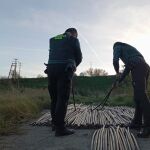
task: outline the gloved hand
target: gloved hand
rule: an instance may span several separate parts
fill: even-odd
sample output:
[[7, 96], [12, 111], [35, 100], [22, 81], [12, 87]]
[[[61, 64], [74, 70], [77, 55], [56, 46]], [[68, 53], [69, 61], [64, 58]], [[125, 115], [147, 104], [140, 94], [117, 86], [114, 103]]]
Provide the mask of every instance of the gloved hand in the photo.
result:
[[70, 71], [75, 72], [76, 70], [76, 66], [74, 64], [70, 63], [68, 64], [67, 65], [65, 69], [65, 71]]
[[117, 88], [120, 84], [120, 79], [122, 74], [121, 73], [117, 73], [116, 76], [116, 80], [113, 85], [114, 88]]
[[120, 84], [121, 80], [123, 74], [121, 73], [117, 73], [116, 76], [118, 82], [119, 82]]
[[46, 67], [46, 69], [44, 71], [45, 74], [48, 74], [48, 68], [47, 70], [48, 64], [44, 63], [44, 64]]
[[48, 70], [47, 67], [44, 71], [45, 74], [48, 74]]

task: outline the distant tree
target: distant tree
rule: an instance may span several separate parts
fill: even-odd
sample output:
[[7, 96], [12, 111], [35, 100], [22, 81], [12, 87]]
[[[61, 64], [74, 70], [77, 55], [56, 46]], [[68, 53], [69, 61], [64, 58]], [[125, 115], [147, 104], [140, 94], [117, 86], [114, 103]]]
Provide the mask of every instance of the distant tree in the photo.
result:
[[37, 78], [45, 78], [40, 74], [39, 75], [38, 73]]
[[86, 72], [82, 72], [78, 75], [81, 76], [87, 76]]
[[107, 76], [108, 74], [105, 70], [96, 68], [95, 69], [91, 68], [90, 68], [84, 72], [82, 72], [81, 71], [80, 76]]
[[93, 75], [96, 76], [107, 76], [108, 74], [105, 70], [101, 69], [94, 69], [93, 71]]
[[89, 68], [86, 72], [87, 75], [90, 76], [94, 76], [94, 69], [93, 68]]

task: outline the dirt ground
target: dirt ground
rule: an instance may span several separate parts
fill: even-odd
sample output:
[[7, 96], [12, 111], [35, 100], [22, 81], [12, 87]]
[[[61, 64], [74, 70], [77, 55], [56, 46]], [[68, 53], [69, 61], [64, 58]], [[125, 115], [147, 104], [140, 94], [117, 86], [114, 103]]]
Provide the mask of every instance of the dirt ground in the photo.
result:
[[[91, 148], [91, 141], [94, 130], [84, 129], [80, 130], [78, 129], [74, 135], [67, 136], [63, 137], [56, 137], [54, 136], [54, 132], [52, 132], [50, 127], [46, 127], [42, 126], [42, 127], [26, 125], [23, 125], [21, 128], [22, 133], [17, 135], [3, 136], [0, 137], [0, 150], [90, 150]], [[142, 150], [150, 150], [150, 138], [146, 139], [137, 139], [138, 142], [141, 149]]]

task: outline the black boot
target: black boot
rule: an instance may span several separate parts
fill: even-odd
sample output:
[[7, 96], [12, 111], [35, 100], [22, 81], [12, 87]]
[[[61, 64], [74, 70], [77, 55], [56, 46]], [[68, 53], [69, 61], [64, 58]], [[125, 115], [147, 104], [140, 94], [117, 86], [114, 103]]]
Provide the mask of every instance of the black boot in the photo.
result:
[[52, 127], [52, 131], [55, 131], [55, 127], [56, 128], [54, 124], [52, 124], [51, 127]]
[[70, 135], [75, 133], [75, 131], [70, 129], [68, 129], [65, 127], [63, 128], [56, 128], [55, 135], [56, 137], [61, 136], [65, 136]]
[[143, 128], [143, 129], [144, 130], [136, 135], [140, 138], [146, 138], [150, 137], [150, 128], [145, 128], [147, 127]]

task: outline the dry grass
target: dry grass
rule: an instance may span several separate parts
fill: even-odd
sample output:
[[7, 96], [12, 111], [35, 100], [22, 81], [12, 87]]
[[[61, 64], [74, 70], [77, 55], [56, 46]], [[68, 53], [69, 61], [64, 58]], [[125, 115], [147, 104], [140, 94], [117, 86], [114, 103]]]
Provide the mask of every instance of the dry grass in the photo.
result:
[[23, 89], [20, 91], [17, 90], [13, 88], [13, 89], [6, 91], [1, 91], [0, 94], [0, 133], [1, 135], [10, 133], [16, 130], [17, 129], [17, 125], [22, 122], [30, 119], [37, 116], [41, 110], [47, 107], [48, 108], [50, 104], [49, 97], [47, 90], [41, 89]]

